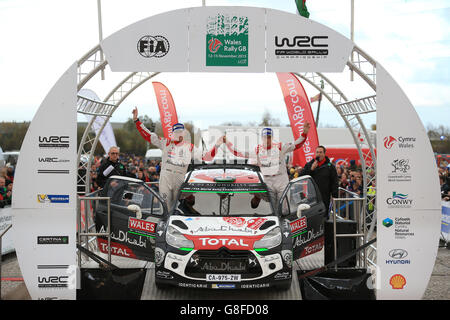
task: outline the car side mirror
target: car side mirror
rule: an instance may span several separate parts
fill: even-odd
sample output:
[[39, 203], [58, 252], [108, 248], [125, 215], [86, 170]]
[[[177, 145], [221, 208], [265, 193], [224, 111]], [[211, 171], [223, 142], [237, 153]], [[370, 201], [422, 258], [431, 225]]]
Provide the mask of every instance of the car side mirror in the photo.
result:
[[135, 213], [136, 214], [136, 218], [138, 219], [142, 219], [142, 214], [141, 209], [138, 205], [132, 204], [134, 205], [130, 205], [126, 208], [129, 210]]
[[297, 217], [299, 218], [303, 215], [300, 213], [304, 210], [307, 210], [311, 208], [311, 206], [307, 204], [300, 204], [297, 209]]

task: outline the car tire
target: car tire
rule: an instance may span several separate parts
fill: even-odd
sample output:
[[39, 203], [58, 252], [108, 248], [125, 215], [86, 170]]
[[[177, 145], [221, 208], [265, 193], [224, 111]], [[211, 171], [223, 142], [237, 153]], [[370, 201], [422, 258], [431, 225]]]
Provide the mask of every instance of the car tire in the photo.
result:
[[289, 282], [285, 282], [281, 284], [277, 284], [275, 287], [277, 290], [282, 291], [287, 291], [291, 288], [292, 282], [293, 281], [287, 281]]

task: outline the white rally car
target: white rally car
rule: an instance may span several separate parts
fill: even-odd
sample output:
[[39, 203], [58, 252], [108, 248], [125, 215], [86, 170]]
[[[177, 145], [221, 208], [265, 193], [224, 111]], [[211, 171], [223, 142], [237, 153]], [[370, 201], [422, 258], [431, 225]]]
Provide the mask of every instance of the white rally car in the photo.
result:
[[[175, 207], [168, 209], [159, 194], [140, 180], [116, 176], [109, 178], [100, 195], [111, 197], [111, 248], [112, 254], [128, 258], [155, 262], [155, 282], [158, 287], [176, 286], [190, 288], [237, 289], [276, 287], [286, 289], [290, 287], [292, 279], [292, 265], [294, 260], [321, 250], [324, 243], [324, 232], [323, 228], [325, 208], [316, 185], [309, 175], [292, 180], [286, 188], [280, 203], [274, 204], [257, 166], [247, 165], [195, 165], [186, 175], [186, 179], [180, 190]], [[103, 232], [107, 229], [107, 205], [100, 203], [95, 210], [96, 230]], [[107, 252], [107, 238], [98, 237], [100, 251]], [[258, 205], [252, 200], [255, 196], [262, 198]]]

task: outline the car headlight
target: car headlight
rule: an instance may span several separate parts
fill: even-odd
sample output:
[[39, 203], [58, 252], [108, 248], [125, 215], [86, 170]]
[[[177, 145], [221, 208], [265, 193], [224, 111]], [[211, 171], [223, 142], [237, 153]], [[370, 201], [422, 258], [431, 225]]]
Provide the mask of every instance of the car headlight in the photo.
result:
[[262, 239], [255, 242], [254, 245], [254, 249], [269, 249], [277, 246], [281, 244], [282, 239], [281, 230], [278, 226], [265, 235]]
[[166, 243], [170, 245], [177, 248], [190, 248], [190, 249], [194, 248], [194, 242], [188, 239], [181, 233], [178, 230], [171, 226], [169, 226], [166, 233]]

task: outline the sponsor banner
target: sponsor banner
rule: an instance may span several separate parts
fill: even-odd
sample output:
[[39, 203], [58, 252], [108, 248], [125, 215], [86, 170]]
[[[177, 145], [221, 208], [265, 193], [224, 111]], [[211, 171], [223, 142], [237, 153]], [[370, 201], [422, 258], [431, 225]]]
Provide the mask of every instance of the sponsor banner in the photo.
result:
[[[1, 233], [8, 227], [12, 224], [12, 209], [9, 205], [5, 207], [0, 209], [0, 233]], [[12, 232], [13, 234], [13, 228], [11, 228], [2, 238], [2, 246], [1, 250], [0, 255], [9, 253], [14, 251], [15, 250]]]
[[156, 15], [135, 23], [113, 34], [101, 42], [101, 46], [112, 71], [135, 72], [155, 71], [174, 72], [179, 72], [188, 71], [188, 33], [189, 9], [180, 9]]
[[377, 68], [377, 215], [377, 265], [379, 269], [377, 273], [377, 299], [421, 299], [431, 275], [436, 257], [441, 219], [440, 192], [433, 151], [425, 130], [411, 103], [388, 73], [378, 63]]
[[190, 12], [191, 21], [189, 31], [190, 59], [189, 72], [265, 72], [265, 9], [260, 8], [238, 7], [218, 7], [208, 6], [206, 7], [192, 8]]
[[[15, 175], [13, 190], [14, 196], [12, 202], [12, 208], [40, 208], [47, 207], [76, 208], [76, 190], [77, 176], [76, 172], [77, 166], [76, 162], [77, 156], [77, 121], [76, 104], [77, 80], [76, 65], [75, 63], [62, 76], [45, 98], [34, 117], [25, 136], [20, 152]], [[58, 194], [58, 199], [53, 196]]]
[[303, 126], [305, 122], [309, 122], [311, 125], [307, 138], [301, 149], [295, 150], [293, 153], [293, 165], [299, 165], [304, 167], [306, 163], [310, 161], [314, 158], [315, 150], [319, 144], [318, 136], [313, 114], [308, 97], [301, 83], [293, 73], [277, 73], [278, 80], [282, 91], [293, 134], [294, 140], [297, 140], [303, 132]]
[[[123, 219], [113, 216], [111, 224], [111, 254], [138, 260], [153, 261], [154, 259], [154, 254], [155, 234], [151, 232], [156, 229], [156, 223], [148, 221], [133, 218]], [[106, 232], [107, 228], [107, 216], [104, 212], [96, 214], [96, 223], [98, 232]], [[97, 237], [100, 251], [104, 253], [108, 253], [107, 237]]]
[[[319, 251], [323, 248], [324, 240], [324, 222], [325, 218], [320, 214], [306, 217], [306, 221], [302, 221], [303, 217], [292, 222], [290, 224], [291, 229], [293, 234], [292, 235], [293, 246], [294, 260], [295, 260], [301, 257], [304, 257]], [[306, 228], [303, 226], [306, 225]]]
[[445, 241], [449, 242], [450, 240], [450, 202], [448, 201], [442, 201], [442, 214], [441, 229], [442, 239]]
[[162, 125], [164, 137], [167, 138], [172, 138], [172, 126], [178, 122], [177, 114], [175, 104], [172, 96], [170, 92], [166, 86], [159, 82], [152, 82], [153, 85], [158, 105], [160, 116], [160, 120]]
[[33, 300], [44, 299], [51, 297], [55, 299], [76, 299], [76, 286], [77, 282], [76, 271], [77, 267], [76, 250], [76, 215], [73, 209], [14, 209], [13, 224], [12, 232], [20, 269], [29, 293]]
[[352, 41], [342, 35], [327, 27], [312, 20], [303, 18], [289, 13], [271, 9], [267, 9], [267, 28], [266, 35], [267, 53], [266, 72], [290, 72], [294, 71], [309, 72], [342, 72], [349, 58], [353, 45]]
[[213, 6], [205, 6], [171, 11], [153, 16], [133, 24], [113, 34], [100, 43], [112, 71], [142, 72], [147, 71], [158, 72], [289, 72], [294, 70], [300, 72], [342, 72], [350, 55], [353, 45], [352, 41], [331, 29], [311, 20], [289, 13], [271, 9], [253, 7]]

